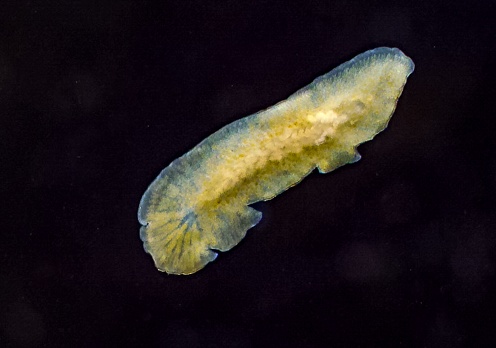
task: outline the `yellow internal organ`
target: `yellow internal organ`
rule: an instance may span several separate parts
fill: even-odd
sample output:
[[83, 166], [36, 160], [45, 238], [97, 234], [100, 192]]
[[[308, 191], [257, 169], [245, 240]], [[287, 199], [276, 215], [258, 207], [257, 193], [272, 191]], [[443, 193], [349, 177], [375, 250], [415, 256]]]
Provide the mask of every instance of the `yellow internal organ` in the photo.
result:
[[146, 251], [151, 254], [158, 269], [175, 274], [188, 274], [196, 272], [217, 256], [215, 250], [228, 251], [241, 240], [249, 229], [260, 220], [262, 214], [247, 206], [252, 203], [272, 198], [297, 183], [317, 167], [323, 173], [359, 159], [356, 148], [359, 144], [371, 139], [387, 125], [408, 76], [413, 70], [413, 62], [397, 49], [379, 48], [364, 53], [337, 68], [273, 107], [231, 123], [209, 137], [165, 169], [146, 191], [141, 201], [138, 217], [142, 224], [141, 235]]

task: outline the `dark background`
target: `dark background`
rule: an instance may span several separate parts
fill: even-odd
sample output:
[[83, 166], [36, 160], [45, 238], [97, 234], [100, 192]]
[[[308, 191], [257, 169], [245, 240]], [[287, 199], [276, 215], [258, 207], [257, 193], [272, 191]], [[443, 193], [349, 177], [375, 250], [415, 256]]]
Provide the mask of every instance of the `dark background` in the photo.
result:
[[[0, 164], [2, 229], [0, 235], [0, 347], [262, 347], [496, 347], [496, 240], [495, 199], [496, 181], [494, 101], [496, 97], [495, 4], [491, 1], [421, 1], [410, 4], [393, 1], [157, 1], [3, 1], [0, 16]], [[255, 205], [265, 217], [236, 248], [220, 256], [203, 270], [191, 276], [171, 276], [158, 272], [142, 247], [136, 215], [141, 195], [160, 170], [213, 132], [232, 121], [276, 103], [325, 72], [364, 51], [379, 46], [399, 47], [415, 61], [416, 71], [411, 75], [390, 126], [373, 141], [359, 147], [363, 160], [326, 175], [312, 174], [301, 183], [271, 201]]]

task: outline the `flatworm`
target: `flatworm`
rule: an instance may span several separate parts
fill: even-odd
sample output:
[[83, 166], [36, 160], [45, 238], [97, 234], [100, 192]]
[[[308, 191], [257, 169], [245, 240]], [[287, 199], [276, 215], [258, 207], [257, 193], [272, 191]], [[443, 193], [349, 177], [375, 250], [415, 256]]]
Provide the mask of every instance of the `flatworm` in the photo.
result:
[[322, 173], [327, 173], [345, 164], [355, 162], [361, 158], [356, 150], [358, 145], [371, 139], [386, 127], [408, 77], [414, 70], [414, 63], [398, 49], [381, 47], [363, 53], [315, 80], [286, 99], [267, 109], [233, 122], [208, 137], [191, 150], [165, 168], [146, 190], [139, 205], [138, 218], [141, 225], [140, 235], [146, 252], [151, 254], [157, 268], [170, 274], [192, 274], [216, 258], [219, 251], [227, 251], [239, 243], [248, 230], [260, 221], [262, 214], [248, 205], [270, 199], [296, 184], [316, 168]]

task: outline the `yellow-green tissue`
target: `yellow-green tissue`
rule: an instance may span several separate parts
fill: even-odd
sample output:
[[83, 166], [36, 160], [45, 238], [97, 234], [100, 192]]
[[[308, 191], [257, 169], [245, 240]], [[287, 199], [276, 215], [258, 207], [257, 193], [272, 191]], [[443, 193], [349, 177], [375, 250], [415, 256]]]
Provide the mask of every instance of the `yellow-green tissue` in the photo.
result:
[[414, 71], [414, 63], [398, 49], [381, 47], [363, 53], [315, 80], [286, 99], [267, 109], [233, 122], [208, 137], [191, 150], [165, 168], [146, 190], [139, 205], [138, 218], [142, 225], [140, 234], [145, 250], [152, 256], [157, 268], [170, 274], [192, 274], [216, 258], [218, 251], [227, 251], [239, 243], [248, 230], [260, 221], [262, 214], [248, 205], [260, 201], [269, 200], [297, 183], [316, 168], [322, 173], [327, 173], [345, 164], [357, 161], [360, 157], [356, 150], [358, 145], [371, 139], [386, 127], [409, 75]]

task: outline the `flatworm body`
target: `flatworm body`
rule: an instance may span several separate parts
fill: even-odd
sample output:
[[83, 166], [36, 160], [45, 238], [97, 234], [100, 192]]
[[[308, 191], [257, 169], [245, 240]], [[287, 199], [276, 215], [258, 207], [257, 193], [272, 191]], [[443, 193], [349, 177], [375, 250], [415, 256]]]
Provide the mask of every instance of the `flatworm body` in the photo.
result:
[[217, 257], [217, 251], [227, 251], [239, 243], [249, 229], [260, 221], [262, 214], [248, 205], [270, 199], [296, 184], [316, 168], [322, 173], [327, 173], [345, 164], [357, 161], [360, 157], [356, 150], [358, 145], [371, 139], [386, 127], [409, 75], [414, 69], [414, 63], [397, 48], [377, 48], [361, 54], [319, 78], [281, 102], [267, 109], [238, 120], [224, 127], [204, 140], [186, 154], [172, 162], [150, 185], [141, 199], [138, 216], [141, 227], [140, 234], [145, 249], [153, 258], [157, 268], [170, 274], [190, 274], [199, 270]]

